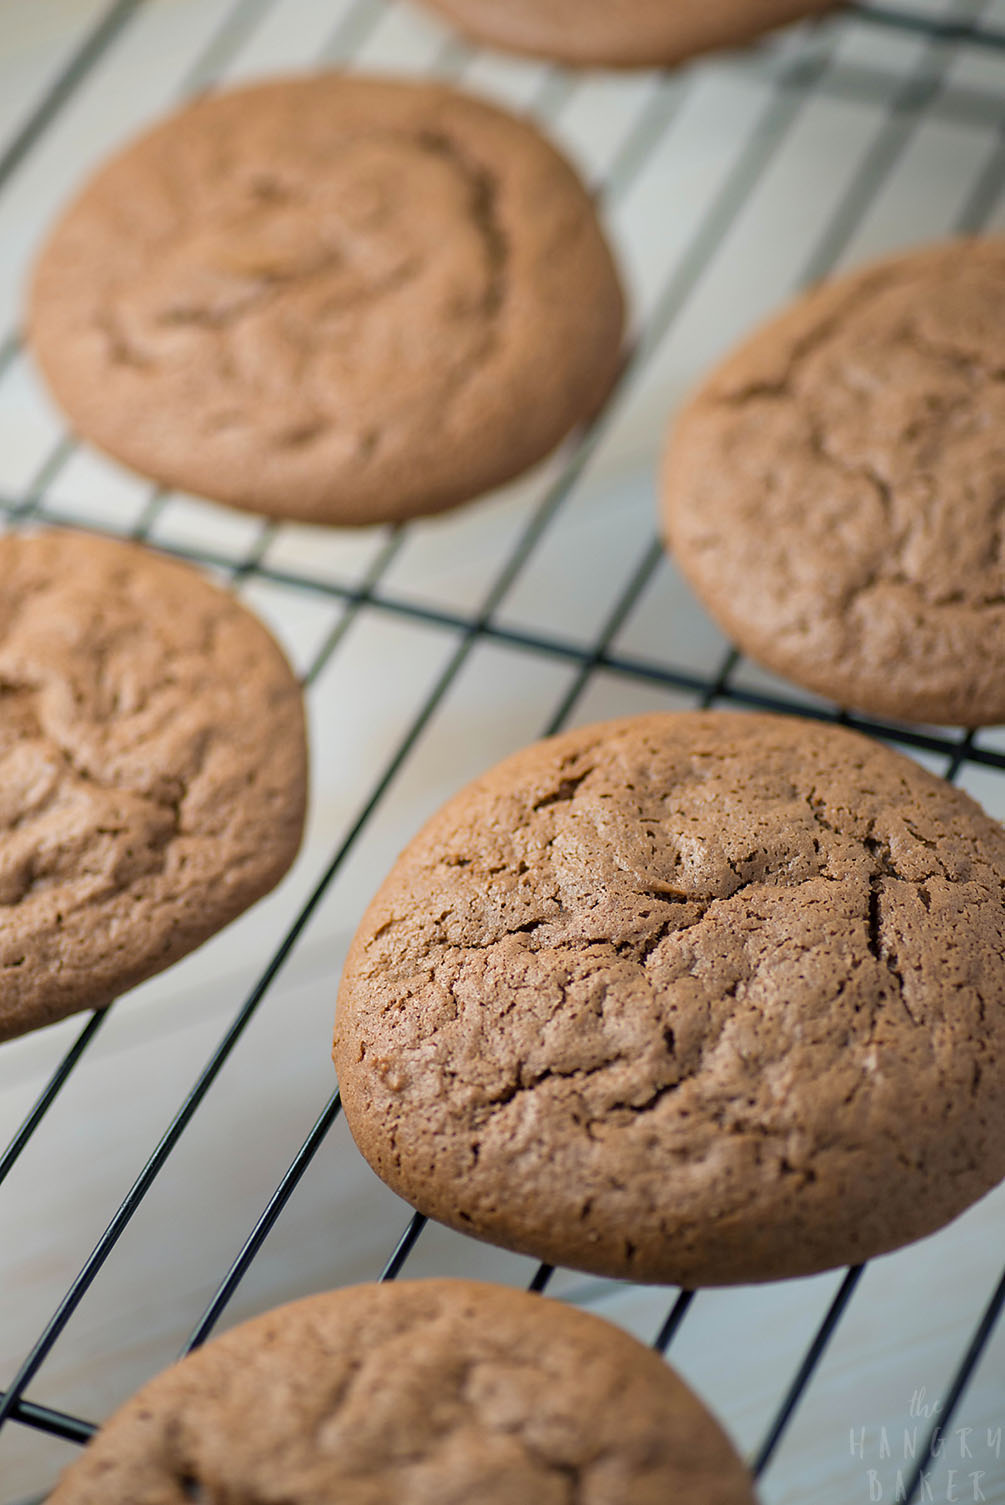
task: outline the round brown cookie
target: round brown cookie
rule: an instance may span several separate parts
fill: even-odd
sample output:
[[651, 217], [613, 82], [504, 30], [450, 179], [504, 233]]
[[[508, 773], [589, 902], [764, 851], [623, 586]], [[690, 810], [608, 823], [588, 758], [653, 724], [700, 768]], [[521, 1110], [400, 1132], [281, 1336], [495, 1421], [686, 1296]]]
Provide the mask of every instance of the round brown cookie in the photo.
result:
[[423, 1212], [462, 1230], [554, 1263], [614, 1276], [692, 1286], [774, 1279], [859, 1261], [934, 1231], [1005, 1176], [1005, 832], [966, 796], [898, 754], [845, 729], [784, 718], [701, 712], [647, 716], [576, 730], [517, 753], [453, 799], [407, 848], [366, 914], [349, 955], [339, 998], [334, 1047], [345, 1112], [358, 1146], [381, 1177]]
[[713, 49], [736, 47], [769, 30], [834, 6], [838, 0], [573, 0], [423, 0], [426, 5], [446, 15], [475, 40], [506, 49], [580, 65], [643, 67], [671, 64]]
[[668, 449], [664, 487], [666, 532], [682, 568], [706, 606], [744, 651], [779, 673], [840, 702], [883, 716], [968, 726], [1005, 721], [1005, 238], [952, 242], [890, 259], [820, 287], [766, 326], [711, 376], [680, 418]]
[[352, 1287], [291, 1304], [231, 1331], [151, 1381], [110, 1420], [50, 1496], [51, 1505], [174, 1505], [174, 1501], [265, 1501], [293, 1505], [568, 1505], [661, 1505], [678, 1497], [698, 1505], [754, 1505], [749, 1477], [717, 1422], [660, 1357], [611, 1324], [557, 1302], [500, 1287], [451, 1280]]
[[233, 598], [194, 571], [139, 548], [69, 532], [0, 537], [0, 1040], [51, 1022], [80, 1009], [100, 1007], [196, 947], [274, 886], [290, 866], [299, 845], [305, 809], [306, 755], [302, 699], [292, 672], [265, 628]]
[[55, 229], [38, 265], [30, 300], [32, 345], [54, 393], [82, 434], [156, 480], [267, 514], [324, 523], [365, 524], [436, 512], [479, 495], [528, 468], [603, 404], [618, 369], [624, 307], [617, 274], [587, 192], [570, 167], [530, 124], [446, 87], [328, 74], [266, 83], [202, 99], [155, 127], [97, 174]]

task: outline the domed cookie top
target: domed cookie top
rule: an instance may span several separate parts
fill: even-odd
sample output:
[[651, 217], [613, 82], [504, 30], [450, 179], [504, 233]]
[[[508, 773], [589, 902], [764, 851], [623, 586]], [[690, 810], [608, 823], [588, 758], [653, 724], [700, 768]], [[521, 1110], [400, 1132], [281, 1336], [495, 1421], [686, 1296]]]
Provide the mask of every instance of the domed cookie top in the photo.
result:
[[357, 1144], [380, 1176], [417, 1207], [452, 1226], [546, 1260], [603, 1274], [692, 1286], [794, 1276], [873, 1256], [937, 1229], [1005, 1176], [1005, 832], [965, 795], [893, 751], [844, 729], [783, 718], [694, 712], [647, 716], [574, 731], [517, 753], [451, 800], [405, 851], [366, 914], [349, 955], [339, 998], [334, 1047], [344, 1108]]
[[706, 606], [747, 654], [812, 690], [874, 714], [962, 726], [1005, 721], [1005, 238], [954, 242], [899, 256], [818, 288], [760, 331], [709, 378], [676, 424], [667, 455], [664, 489], [666, 532], [682, 568]]
[[737, 46], [764, 32], [832, 6], [836, 0], [671, 0], [553, 0], [423, 0], [428, 6], [443, 13], [478, 41], [529, 54], [549, 57], [570, 63], [644, 67], [677, 62], [697, 53]]
[[588, 194], [570, 167], [530, 124], [446, 87], [328, 74], [265, 83], [201, 99], [153, 129], [97, 173], [54, 230], [37, 266], [30, 306], [31, 343], [54, 393], [82, 434], [157, 481], [269, 514], [325, 523], [362, 524], [435, 512], [476, 496], [531, 466], [603, 403], [617, 370], [624, 312], [618, 278]]
[[234, 1329], [150, 1382], [108, 1422], [50, 1496], [51, 1505], [167, 1505], [167, 1501], [282, 1501], [284, 1505], [545, 1505], [566, 1505], [573, 1497], [593, 1505], [661, 1505], [678, 1498], [700, 1505], [754, 1505], [749, 1477], [719, 1426], [659, 1356], [610, 1324], [560, 1303], [502, 1288], [459, 1281], [425, 1281], [350, 1288], [298, 1302]]
[[137, 547], [63, 532], [0, 538], [0, 1039], [46, 1024], [77, 1010], [100, 1006], [196, 947], [274, 886], [297, 854], [304, 816], [306, 783], [305, 730], [299, 686], [280, 651], [263, 626], [232, 597], [194, 571]]

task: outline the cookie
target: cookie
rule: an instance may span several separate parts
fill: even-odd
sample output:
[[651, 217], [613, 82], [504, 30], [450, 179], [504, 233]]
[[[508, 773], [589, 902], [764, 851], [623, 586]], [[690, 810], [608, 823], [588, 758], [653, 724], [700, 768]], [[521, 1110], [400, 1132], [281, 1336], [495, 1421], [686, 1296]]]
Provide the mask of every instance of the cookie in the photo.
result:
[[710, 377], [683, 413], [672, 435], [665, 464], [664, 517], [669, 544], [699, 598], [745, 653], [804, 687], [859, 710], [906, 720], [969, 726], [1005, 721], [1005, 370], [1005, 238], [955, 241], [889, 259], [817, 288], [761, 330]]
[[338, 1002], [334, 1051], [345, 1112], [356, 1143], [380, 1177], [422, 1211], [456, 1228], [547, 1261], [614, 1277], [691, 1286], [770, 1280], [860, 1261], [935, 1231], [1005, 1177], [1005, 831], [966, 796], [896, 752], [842, 728], [786, 718], [701, 712], [637, 717], [570, 732], [517, 753], [451, 800], [404, 852], [364, 917], [348, 958]]
[[514, 51], [579, 65], [646, 67], [671, 64], [714, 49], [736, 47], [772, 29], [832, 7], [837, 0], [715, 0], [700, 5], [693, 0], [539, 0], [423, 0], [427, 5], [443, 14], [476, 41]]
[[192, 950], [272, 888], [288, 869], [299, 847], [305, 809], [306, 757], [303, 709], [297, 681], [266, 629], [234, 599], [192, 570], [134, 546], [61, 531], [0, 538], [0, 1040], [89, 1008], [98, 1008]]
[[440, 511], [477, 496], [528, 469], [603, 405], [619, 366], [624, 311], [618, 277], [591, 200], [572, 169], [529, 123], [442, 86], [326, 74], [264, 83], [198, 100], [142, 137], [96, 175], [55, 229], [38, 263], [30, 299], [29, 338], [53, 393], [81, 434], [156, 481], [273, 516], [330, 524], [367, 524]]
[[716, 1421], [659, 1356], [607, 1322], [557, 1302], [503, 1288], [453, 1279], [349, 1288], [294, 1303], [234, 1329], [151, 1381], [111, 1419], [50, 1495], [50, 1505], [164, 1505], [176, 1501], [280, 1501], [287, 1505], [561, 1505], [575, 1499], [595, 1505], [660, 1505], [677, 1498], [703, 1505], [754, 1505], [749, 1477]]

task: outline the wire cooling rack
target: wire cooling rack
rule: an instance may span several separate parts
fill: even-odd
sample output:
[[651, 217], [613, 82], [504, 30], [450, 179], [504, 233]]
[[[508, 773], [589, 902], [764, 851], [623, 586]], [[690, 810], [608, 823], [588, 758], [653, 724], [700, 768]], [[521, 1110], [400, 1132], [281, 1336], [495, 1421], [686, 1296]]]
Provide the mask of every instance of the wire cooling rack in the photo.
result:
[[[866, 255], [953, 231], [1005, 228], [1005, 4], [860, 5], [750, 50], [664, 75], [578, 74], [475, 52], [419, 13], [369, 0], [49, 0], [31, 7], [0, 6], [0, 330], [0, 511], [7, 527], [72, 524], [146, 541], [218, 573], [274, 624], [303, 676], [311, 719], [315, 785], [305, 852], [281, 890], [222, 936], [118, 1007], [4, 1046], [0, 1071], [0, 1349], [0, 1502], [38, 1498], [98, 1419], [170, 1359], [226, 1324], [306, 1291], [378, 1276], [456, 1272], [522, 1283], [596, 1308], [668, 1351], [748, 1451], [766, 1501], [1005, 1500], [1005, 1345], [995, 1325], [1005, 1300], [1005, 1196], [997, 1193], [936, 1238], [862, 1269], [754, 1290], [671, 1294], [554, 1272], [427, 1225], [373, 1179], [351, 1147], [328, 1076], [327, 1037], [339, 966], [358, 916], [396, 849], [444, 796], [510, 748], [563, 726], [643, 708], [730, 704], [837, 719], [895, 743], [1005, 815], [1005, 735], [877, 723], [806, 697], [742, 660], [695, 605], [654, 538], [653, 466], [666, 416], [707, 361], [795, 287]], [[598, 190], [634, 296], [635, 331], [622, 382], [607, 410], [537, 473], [488, 501], [434, 522], [353, 534], [264, 523], [147, 486], [74, 443], [37, 386], [17, 333], [18, 282], [45, 223], [88, 166], [154, 113], [213, 83], [325, 62], [447, 77], [531, 111], [568, 149]]]

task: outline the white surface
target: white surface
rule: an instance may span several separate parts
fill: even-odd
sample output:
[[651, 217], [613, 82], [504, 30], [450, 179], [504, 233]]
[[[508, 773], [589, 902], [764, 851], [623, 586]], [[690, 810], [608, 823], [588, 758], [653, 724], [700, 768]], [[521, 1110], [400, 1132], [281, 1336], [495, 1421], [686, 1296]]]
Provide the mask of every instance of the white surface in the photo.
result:
[[[1003, 96], [1005, 58], [931, 52], [918, 38], [851, 23], [828, 23], [814, 39], [788, 37], [746, 59], [718, 58], [664, 82], [649, 75], [560, 77], [541, 66], [445, 48], [446, 34], [424, 16], [396, 4], [369, 26], [349, 0], [264, 0], [234, 49], [214, 48], [227, 80], [312, 64], [332, 38], [357, 44], [359, 65], [418, 71], [437, 66], [516, 107], [536, 107], [593, 183], [616, 171], [605, 205], [632, 290], [636, 329], [665, 314], [667, 329], [616, 405], [593, 457], [501, 601], [496, 620], [508, 629], [592, 645], [654, 536], [655, 467], [665, 421], [697, 372], [798, 283], [828, 243], [842, 264], [951, 229], [1000, 143], [987, 110], [964, 123], [950, 98], [891, 118], [887, 103], [912, 70], [948, 65], [953, 81]], [[461, 783], [545, 728], [577, 671], [569, 660], [487, 640], [469, 654], [232, 1057], [29, 1392], [30, 1397], [98, 1420], [176, 1353], [332, 1089], [327, 1040], [340, 963], [359, 915], [394, 854], [426, 815]], [[367, 606], [354, 617], [309, 691], [314, 779], [308, 840], [297, 866], [278, 892], [201, 952], [117, 1005], [0, 1194], [0, 1389], [8, 1382], [325, 865], [356, 819], [459, 642], [458, 629]], [[940, 1236], [871, 1266], [761, 1488], [771, 1505], [869, 1501], [871, 1468], [891, 1501], [917, 1394], [940, 1395], [999, 1273], [1005, 1249], [1005, 1192], [997, 1193]], [[0, 191], [0, 338], [15, 326], [23, 273], [46, 221], [92, 163], [202, 76], [206, 50], [235, 0], [148, 0]], [[89, 451], [75, 450], [50, 481], [43, 508], [125, 532], [149, 514], [154, 541], [208, 550], [235, 569], [264, 547], [268, 566], [353, 590], [376, 565], [387, 535], [285, 527], [269, 535], [256, 520], [178, 496], [150, 508], [151, 487]], [[407, 1210], [372, 1177], [337, 1124], [226, 1313], [225, 1325], [303, 1293], [376, 1275], [407, 1220]], [[699, 1294], [671, 1353], [747, 1450], [755, 1449], [839, 1281], [839, 1274], [767, 1288]], [[481, 505], [409, 529], [378, 585], [384, 595], [452, 615], [477, 613], [570, 451]], [[101, 10], [95, 0], [0, 3], [0, 150]], [[620, 629], [614, 648], [630, 658], [714, 678], [728, 648], [665, 560]], [[951, 1437], [931, 1499], [974, 1499], [972, 1471], [986, 1500], [1005, 1502], [1005, 1443], [993, 1443], [1005, 1409], [1005, 1331], [997, 1333], [960, 1414], [972, 1460]], [[0, 379], [0, 495], [17, 498], [32, 483], [63, 431], [24, 358]], [[346, 608], [340, 598], [251, 577], [241, 589], [282, 636], [301, 671], [316, 666]], [[0, 1049], [0, 1144], [15, 1128], [82, 1023], [77, 1019]], [[43, 1490], [74, 1450], [15, 1424], [0, 1432], [0, 1505]], [[420, 1240], [406, 1273], [454, 1272], [526, 1283], [531, 1264], [431, 1227]], [[651, 1340], [665, 1316], [671, 1295], [559, 1274], [553, 1293], [590, 1304]], [[573, 716], [578, 721], [698, 699], [607, 671], [594, 675]], [[778, 92], [774, 79], [807, 49], [893, 75], [895, 85], [856, 99], [843, 72], [827, 69], [822, 90]], [[968, 766], [961, 781], [997, 815], [1005, 817], [1005, 775]], [[850, 185], [881, 158], [886, 163], [843, 236], [830, 234]], [[744, 663], [738, 684], [795, 695]], [[708, 213], [719, 215], [719, 235], [694, 246]], [[1005, 27], [1005, 0], [985, 15]], [[1000, 197], [991, 221], [1005, 227]]]

